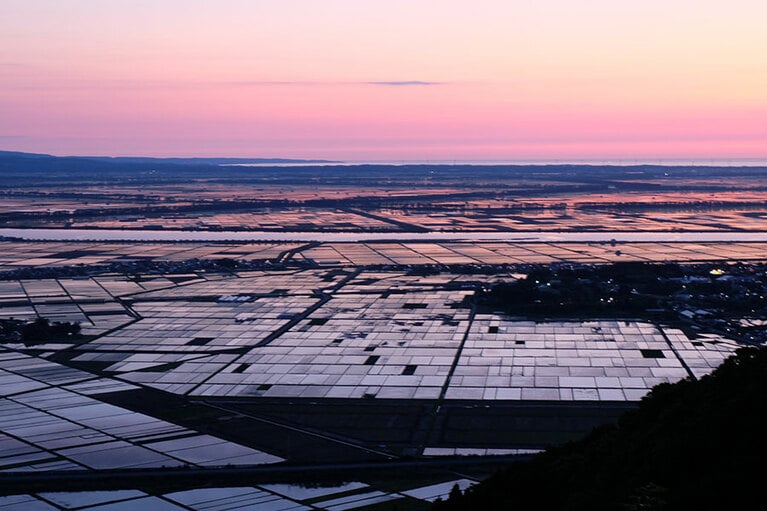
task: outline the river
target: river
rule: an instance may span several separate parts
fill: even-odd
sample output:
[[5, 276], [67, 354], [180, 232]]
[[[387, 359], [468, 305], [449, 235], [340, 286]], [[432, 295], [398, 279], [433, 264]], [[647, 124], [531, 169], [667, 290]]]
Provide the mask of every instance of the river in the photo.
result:
[[452, 232], [400, 233], [392, 232], [380, 233], [358, 232], [273, 232], [251, 231], [195, 231], [141, 230], [0, 228], [0, 236], [36, 241], [119, 241], [142, 242], [336, 242], [410, 241], [415, 242], [485, 241], [518, 242], [633, 242], [684, 242], [689, 243], [712, 242], [767, 242], [767, 232], [718, 231], [712, 232], [524, 232]]

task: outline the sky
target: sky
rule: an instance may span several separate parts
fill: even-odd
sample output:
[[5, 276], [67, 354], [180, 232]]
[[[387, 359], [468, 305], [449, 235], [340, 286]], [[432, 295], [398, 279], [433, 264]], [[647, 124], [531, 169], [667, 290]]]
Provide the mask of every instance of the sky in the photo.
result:
[[767, 3], [762, 0], [465, 0], [0, 0], [0, 149], [71, 155], [207, 156], [315, 158], [350, 160], [708, 159], [767, 158]]

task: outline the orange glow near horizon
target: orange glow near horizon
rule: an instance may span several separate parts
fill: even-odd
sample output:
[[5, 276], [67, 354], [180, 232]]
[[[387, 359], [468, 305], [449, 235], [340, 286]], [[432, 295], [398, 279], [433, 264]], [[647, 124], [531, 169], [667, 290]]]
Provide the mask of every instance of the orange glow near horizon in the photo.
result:
[[110, 1], [3, 0], [0, 13], [0, 149], [72, 154], [288, 157], [348, 159], [473, 159], [490, 160], [593, 158], [767, 158], [767, 67], [765, 63], [767, 4], [753, 0], [660, 2], [568, 1], [395, 1], [383, 3], [297, 0], [289, 1], [114, 0]]

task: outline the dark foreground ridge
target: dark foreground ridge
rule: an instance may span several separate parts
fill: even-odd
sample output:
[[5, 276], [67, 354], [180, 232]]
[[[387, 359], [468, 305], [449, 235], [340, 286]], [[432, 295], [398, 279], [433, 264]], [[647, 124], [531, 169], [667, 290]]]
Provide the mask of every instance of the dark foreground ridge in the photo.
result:
[[606, 426], [596, 430], [584, 440], [551, 449], [530, 461], [515, 464], [462, 494], [456, 488], [447, 502], [437, 502], [433, 509], [441, 511], [464, 510], [615, 510], [747, 509], [754, 502], [763, 502], [764, 459], [767, 452], [764, 418], [767, 414], [767, 348], [741, 348], [712, 374], [697, 381], [688, 380], [656, 386], [635, 411], [629, 412], [614, 426]]

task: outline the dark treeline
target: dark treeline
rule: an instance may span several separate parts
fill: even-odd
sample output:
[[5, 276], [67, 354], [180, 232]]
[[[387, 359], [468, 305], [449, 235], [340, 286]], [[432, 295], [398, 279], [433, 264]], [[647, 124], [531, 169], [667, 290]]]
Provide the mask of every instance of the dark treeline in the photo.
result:
[[690, 265], [626, 262], [607, 265], [592, 265], [555, 267], [541, 265], [530, 270], [526, 277], [513, 282], [497, 284], [488, 290], [477, 294], [477, 303], [486, 311], [501, 310], [512, 315], [521, 315], [555, 317], [643, 317], [650, 313], [661, 313], [673, 318], [680, 309], [711, 309], [729, 316], [758, 315], [767, 314], [767, 303], [763, 298], [767, 292], [767, 275], [763, 265], [728, 265], [724, 274], [719, 274], [717, 264]]
[[309, 261], [292, 261], [288, 264], [283, 264], [275, 259], [257, 259], [245, 261], [228, 258], [216, 259], [193, 259], [178, 261], [143, 259], [119, 261], [111, 261], [99, 264], [43, 267], [24, 267], [12, 270], [0, 271], [0, 281], [27, 279], [59, 278], [93, 276], [108, 273], [118, 273], [137, 278], [141, 275], [149, 275], [174, 274], [194, 272], [222, 272], [241, 271], [307, 268], [314, 268], [318, 266]]
[[38, 318], [31, 321], [8, 319], [0, 319], [0, 342], [20, 342], [26, 345], [31, 345], [56, 341], [64, 341], [78, 338], [81, 328], [79, 323], [65, 322], [55, 322], [51, 323], [47, 318]]

